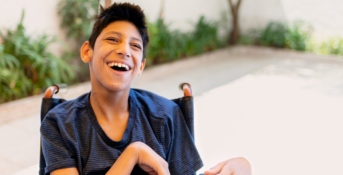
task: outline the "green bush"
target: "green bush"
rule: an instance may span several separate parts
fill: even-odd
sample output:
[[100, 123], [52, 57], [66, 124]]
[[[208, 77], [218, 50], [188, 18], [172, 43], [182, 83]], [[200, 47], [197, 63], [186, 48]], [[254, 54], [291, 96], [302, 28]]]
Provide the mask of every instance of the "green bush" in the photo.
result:
[[48, 49], [49, 45], [55, 41], [54, 38], [49, 37], [46, 35], [35, 36], [34, 38], [25, 34], [25, 29], [22, 23], [24, 18], [24, 11], [21, 20], [15, 30], [7, 29], [5, 34], [0, 32], [0, 35], [4, 42], [0, 46], [0, 102], [3, 102], [36, 94], [41, 93], [43, 89], [53, 84], [62, 83], [70, 83], [75, 77], [72, 68], [63, 60], [52, 54]]
[[250, 29], [246, 34], [240, 36], [238, 42], [238, 44], [245, 45], [253, 45], [257, 44], [258, 38], [260, 37], [261, 33], [261, 31], [259, 30], [254, 29]]
[[225, 38], [221, 41], [218, 37], [218, 22], [214, 22], [206, 21], [205, 17], [201, 16], [195, 26], [195, 30], [191, 35], [191, 40], [189, 41], [188, 50], [190, 54], [199, 54], [206, 51], [213, 50], [224, 45], [225, 45]]
[[[148, 30], [150, 37], [150, 43], [147, 50], [147, 65], [157, 64], [166, 61], [164, 60], [169, 61], [175, 59], [179, 56], [180, 51], [179, 51], [182, 46], [181, 47], [179, 46], [183, 44], [180, 39], [180, 33], [176, 31], [170, 31], [167, 25], [165, 25], [163, 20], [162, 19], [158, 19], [155, 23], [148, 23]], [[171, 45], [176, 45], [175, 49], [172, 49]]]
[[256, 44], [260, 45], [267, 46], [282, 48], [286, 48], [303, 51], [307, 50], [308, 44], [311, 39], [311, 35], [312, 31], [311, 27], [302, 22], [296, 22], [291, 25], [287, 25], [283, 23], [279, 22], [271, 22], [262, 30], [251, 30], [247, 35], [243, 35], [240, 39], [240, 44], [244, 44], [249, 45]]
[[278, 22], [271, 22], [262, 30], [258, 30], [254, 29], [249, 31], [247, 34], [240, 37], [239, 44], [248, 45], [259, 45], [276, 47], [283, 48], [288, 48], [293, 50], [306, 51], [315, 53], [320, 54], [326, 54], [343, 55], [343, 37], [331, 37], [325, 40], [320, 40], [316, 39], [312, 36], [313, 28], [303, 22], [298, 21], [293, 23], [293, 25], [288, 25]]
[[330, 54], [339, 55], [343, 55], [343, 38], [341, 37], [331, 37], [324, 41], [315, 41], [314, 39], [310, 42], [310, 46], [308, 49], [308, 51], [320, 54]]
[[257, 40], [258, 43], [264, 46], [268, 46], [279, 47], [281, 48], [286, 46], [286, 37], [288, 30], [287, 31], [287, 26], [281, 23], [277, 22], [272, 22], [268, 24], [264, 30], [262, 30]]
[[311, 37], [312, 30], [311, 27], [302, 22], [296, 22], [291, 26], [289, 26], [285, 37], [286, 39], [286, 47], [294, 50], [305, 51], [309, 40]]
[[76, 71], [77, 79], [79, 81], [89, 81], [90, 76], [89, 75], [89, 71], [88, 64], [83, 63], [80, 58], [79, 50], [84, 42], [87, 41], [91, 34], [92, 28], [95, 20], [95, 16], [98, 12], [99, 4], [99, 0], [61, 0], [58, 5], [58, 13], [61, 17], [61, 28], [65, 29], [67, 33], [67, 37], [72, 40], [76, 43], [76, 47], [72, 48], [70, 55], [74, 57], [73, 63], [79, 67], [78, 71]]
[[67, 37], [72, 38], [77, 41], [78, 45], [83, 44], [90, 36], [92, 28], [94, 21], [94, 17], [97, 13], [99, 5], [99, 0], [61, 0], [58, 5], [58, 13], [61, 17], [61, 27], [67, 31]]
[[220, 40], [218, 37], [218, 23], [214, 22], [206, 21], [202, 15], [195, 25], [194, 31], [188, 32], [181, 32], [177, 30], [171, 31], [169, 25], [164, 24], [163, 19], [159, 19], [154, 23], [148, 23], [148, 30], [151, 40], [149, 46], [147, 50], [147, 65], [157, 64], [174, 60], [181, 58], [198, 54], [218, 48], [225, 45], [225, 40]]

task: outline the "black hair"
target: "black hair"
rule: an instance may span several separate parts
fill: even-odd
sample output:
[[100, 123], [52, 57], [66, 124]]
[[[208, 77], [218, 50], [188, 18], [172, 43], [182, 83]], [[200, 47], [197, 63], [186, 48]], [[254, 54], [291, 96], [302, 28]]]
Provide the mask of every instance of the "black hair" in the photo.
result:
[[96, 21], [93, 26], [92, 32], [90, 37], [89, 40], [88, 39], [91, 48], [94, 49], [95, 41], [102, 31], [105, 28], [111, 23], [117, 21], [126, 21], [130, 22], [135, 25], [139, 32], [142, 38], [143, 46], [143, 58], [145, 58], [146, 53], [146, 49], [149, 42], [149, 38], [145, 16], [142, 9], [137, 5], [135, 5], [128, 3], [113, 3], [111, 6], [105, 9], [101, 6], [100, 7], [100, 14], [95, 17]]

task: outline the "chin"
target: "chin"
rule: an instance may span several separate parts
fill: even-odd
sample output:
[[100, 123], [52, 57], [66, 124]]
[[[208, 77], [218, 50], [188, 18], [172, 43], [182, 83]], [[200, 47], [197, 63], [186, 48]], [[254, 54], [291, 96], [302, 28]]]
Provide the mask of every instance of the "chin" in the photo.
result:
[[98, 92], [116, 92], [125, 91], [130, 89], [131, 85], [128, 81], [114, 81], [110, 79], [92, 79], [92, 76], [91, 78], [92, 90], [97, 89]]
[[130, 85], [128, 85], [124, 83], [112, 83], [108, 84], [104, 86], [107, 90], [115, 92], [125, 91], [130, 89]]

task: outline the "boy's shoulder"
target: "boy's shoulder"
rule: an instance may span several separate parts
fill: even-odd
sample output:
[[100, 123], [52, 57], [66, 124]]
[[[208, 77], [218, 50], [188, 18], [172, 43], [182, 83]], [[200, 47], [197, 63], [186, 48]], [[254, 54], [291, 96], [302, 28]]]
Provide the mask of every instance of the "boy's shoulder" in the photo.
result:
[[131, 89], [131, 90], [136, 98], [140, 103], [147, 103], [152, 105], [149, 107], [157, 107], [162, 106], [173, 107], [177, 106], [177, 104], [171, 100], [154, 93], [146, 90], [138, 89]]
[[146, 109], [152, 114], [169, 113], [173, 113], [178, 106], [176, 103], [171, 100], [151, 92], [145, 90], [139, 89], [131, 89], [130, 96], [133, 95], [137, 99], [138, 107], [140, 107], [144, 109]]
[[89, 93], [87, 93], [82, 95], [77, 98], [72, 100], [68, 100], [56, 106], [48, 112], [47, 116], [51, 117], [64, 118], [70, 118], [71, 116], [75, 116], [77, 115], [73, 115], [81, 110], [85, 110], [87, 106], [86, 103], [88, 99], [89, 95]]

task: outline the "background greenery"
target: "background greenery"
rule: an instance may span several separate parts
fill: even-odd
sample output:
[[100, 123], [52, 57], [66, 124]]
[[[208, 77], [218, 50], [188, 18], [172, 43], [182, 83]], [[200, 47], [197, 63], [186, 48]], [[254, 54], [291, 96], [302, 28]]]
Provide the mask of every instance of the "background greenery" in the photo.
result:
[[291, 25], [286, 24], [278, 22], [270, 22], [264, 29], [260, 30], [251, 30], [248, 34], [241, 37], [240, 42], [242, 44], [254, 44], [258, 45], [275, 47], [280, 48], [287, 48], [295, 50], [306, 51], [306, 46], [311, 36], [312, 31], [311, 27], [302, 22], [296, 22]]
[[294, 50], [311, 52], [319, 54], [328, 54], [343, 55], [343, 39], [340, 37], [332, 37], [325, 40], [318, 40], [312, 36], [313, 30], [311, 26], [303, 22], [297, 21], [291, 24], [287, 24], [279, 22], [270, 22], [265, 28], [260, 30], [256, 29], [252, 29], [246, 34], [241, 37], [239, 43], [245, 45], [259, 45], [280, 48], [285, 48]]
[[[175, 60], [188, 56], [199, 54], [205, 51], [209, 51], [225, 45], [226, 44], [218, 39], [218, 22], [212, 22], [207, 20], [202, 15], [194, 26], [194, 31], [188, 32], [181, 32], [177, 30], [170, 30], [170, 24], [166, 25], [163, 19], [159, 19], [153, 23], [147, 23], [151, 41], [148, 48], [146, 58], [147, 56], [147, 66]], [[61, 27], [67, 31], [67, 37], [77, 41], [78, 46], [74, 52], [75, 55], [78, 55], [79, 49], [83, 43], [85, 41], [89, 38], [94, 21], [94, 16], [98, 12], [99, 2], [94, 0], [62, 0], [58, 6], [58, 12], [62, 19]], [[89, 77], [88, 72], [83, 72], [81, 76]], [[81, 69], [89, 70], [85, 67]]]
[[84, 42], [89, 38], [91, 33], [95, 15], [98, 13], [99, 0], [61, 0], [57, 7], [58, 14], [61, 18], [61, 28], [65, 30], [70, 42], [74, 44], [74, 47], [69, 47], [72, 48], [70, 53], [69, 51], [69, 56], [74, 57], [74, 59], [70, 62], [75, 65], [79, 68], [75, 73], [77, 77], [78, 82], [88, 81], [90, 79], [89, 75], [89, 71], [88, 64], [84, 64], [80, 59], [79, 50]]
[[20, 22], [14, 30], [7, 29], [5, 33], [0, 33], [1, 37], [4, 42], [0, 46], [0, 103], [40, 93], [44, 89], [53, 84], [61, 83], [63, 82], [68, 83], [75, 79], [75, 75], [71, 66], [64, 60], [57, 57], [49, 51], [49, 46], [56, 41], [54, 38], [43, 34], [43, 35], [33, 37], [29, 36], [25, 33], [25, 27], [23, 26], [24, 12], [23, 13]]
[[212, 22], [205, 19], [202, 15], [194, 26], [194, 30], [189, 32], [183, 32], [176, 30], [171, 30], [169, 25], [164, 24], [163, 19], [159, 19], [154, 23], [148, 23], [148, 30], [151, 40], [148, 48], [147, 49], [147, 66], [175, 60], [185, 57], [195, 55], [221, 47], [225, 46], [225, 41], [218, 38], [218, 22]]
[[61, 0], [58, 5], [58, 13], [61, 17], [61, 28], [65, 29], [68, 38], [72, 38], [76, 42], [78, 46], [82, 45], [84, 41], [88, 39], [91, 33], [95, 15], [97, 14], [99, 5], [99, 0]]
[[[56, 56], [49, 51], [49, 46], [58, 40], [53, 37], [45, 35], [35, 36], [31, 36], [25, 33], [25, 27], [23, 26], [24, 12], [18, 25], [14, 30], [8, 29], [3, 33], [0, 34], [4, 42], [0, 45], [0, 103], [36, 94], [43, 92], [47, 87], [53, 84], [64, 83], [70, 84], [89, 80], [89, 73], [88, 66], [80, 61], [79, 54], [79, 49], [83, 43], [89, 38], [94, 20], [94, 15], [98, 13], [99, 0], [61, 0], [58, 6], [58, 13], [61, 17], [61, 27], [66, 30], [67, 37], [74, 43], [76, 43], [76, 47], [68, 47], [73, 49], [65, 53], [60, 57]], [[221, 21], [209, 21], [202, 15], [194, 25], [194, 30], [185, 32], [171, 29], [171, 24], [166, 24], [163, 19], [159, 19], [154, 22], [148, 22], [148, 29], [151, 41], [147, 50], [147, 66], [172, 61], [199, 54], [222, 47], [227, 46], [226, 42], [227, 36], [218, 36], [219, 30], [225, 22]], [[254, 45], [258, 45], [312, 52], [322, 54], [330, 54], [343, 55], [343, 39], [339, 37], [333, 37], [323, 41], [316, 40], [312, 35], [312, 27], [303, 22], [295, 22], [291, 24], [287, 24], [278, 22], [270, 22], [265, 28], [251, 30], [247, 34], [240, 37], [239, 44]]]
[[[54, 84], [65, 83], [69, 84], [89, 80], [89, 76], [88, 65], [81, 62], [79, 56], [79, 49], [83, 43], [90, 35], [94, 20], [94, 16], [98, 10], [98, 1], [90, 0], [62, 0], [58, 6], [58, 14], [61, 15], [61, 27], [65, 29], [67, 36], [72, 42], [76, 43], [76, 47], [65, 53], [60, 58], [49, 52], [49, 46], [57, 40], [51, 36], [43, 35], [33, 37], [25, 33], [25, 28], [23, 25], [24, 13], [15, 30], [7, 29], [5, 33], [1, 33], [1, 37], [4, 42], [0, 46], [0, 103], [36, 94], [41, 93], [49, 86]], [[223, 40], [219, 39], [218, 34], [219, 22], [209, 21], [202, 16], [194, 25], [194, 30], [186, 32], [170, 29], [170, 24], [165, 24], [162, 18], [153, 23], [148, 22], [148, 28], [151, 39], [147, 52], [147, 66], [172, 61], [189, 56], [198, 54], [225, 46], [224, 37]]]

